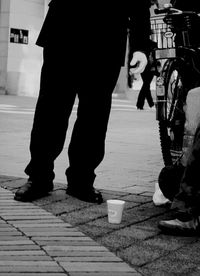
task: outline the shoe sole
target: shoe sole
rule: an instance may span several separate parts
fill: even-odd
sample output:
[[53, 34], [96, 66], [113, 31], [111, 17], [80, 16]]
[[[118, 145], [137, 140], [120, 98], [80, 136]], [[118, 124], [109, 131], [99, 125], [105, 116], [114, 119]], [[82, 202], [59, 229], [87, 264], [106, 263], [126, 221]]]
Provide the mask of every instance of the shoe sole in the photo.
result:
[[100, 204], [103, 203], [103, 199], [100, 193], [98, 196], [97, 194], [96, 198], [99, 196], [99, 199], [95, 200], [97, 199], [91, 200], [93, 199], [88, 198], [83, 196], [83, 194], [79, 194], [68, 191], [66, 191], [66, 194], [73, 197], [85, 202], [92, 203]]
[[176, 236], [198, 236], [200, 235], [200, 231], [199, 230], [189, 229], [182, 229], [175, 227], [167, 227], [163, 225], [158, 224], [158, 227], [164, 234]]

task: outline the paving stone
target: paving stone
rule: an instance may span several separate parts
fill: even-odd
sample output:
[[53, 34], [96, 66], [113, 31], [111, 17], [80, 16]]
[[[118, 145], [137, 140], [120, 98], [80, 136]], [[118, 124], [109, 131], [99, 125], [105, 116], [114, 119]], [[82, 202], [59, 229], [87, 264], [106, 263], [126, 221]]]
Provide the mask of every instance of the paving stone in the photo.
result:
[[151, 231], [147, 230], [143, 230], [143, 229], [136, 225], [135, 225], [128, 227], [114, 231], [108, 234], [103, 235], [103, 236], [96, 239], [98, 243], [108, 247], [112, 251], [116, 251], [120, 249], [121, 248], [125, 248], [129, 246], [134, 243], [138, 240], [143, 240], [151, 238], [156, 236], [158, 232], [158, 230]]
[[47, 246], [45, 245], [52, 246], [97, 246], [98, 244], [96, 242], [92, 241], [65, 241], [59, 240], [61, 241], [57, 240], [51, 241], [46, 240], [42, 241], [44, 240], [39, 240], [39, 241], [35, 239], [34, 239], [37, 243], [38, 245], [43, 246]]
[[[37, 265], [30, 266], [26, 266], [17, 265], [11, 266], [5, 265], [7, 266], [0, 266], [0, 271], [3, 272], [34, 272], [52, 272], [61, 272], [64, 270], [61, 267], [57, 266], [35, 266]], [[53, 275], [56, 276], [56, 274]]]
[[[26, 179], [22, 178], [16, 178], [15, 176], [15, 178], [8, 177], [7, 181], [6, 179], [3, 179], [3, 181], [1, 177], [1, 181], [1, 182], [5, 189], [7, 188], [12, 190], [12, 189], [21, 187], [22, 185], [26, 183]], [[10, 192], [9, 190], [5, 190], [5, 192]], [[13, 180], [14, 179], [14, 182]]]
[[8, 225], [7, 222], [6, 222], [2, 220], [0, 220], [0, 226], [7, 226]]
[[9, 203], [7, 200], [3, 202], [1, 201], [0, 200], [0, 205], [1, 209], [3, 206], [3, 208], [8, 206], [9, 207], [15, 208], [16, 207], [24, 207], [24, 208], [28, 207], [32, 207], [31, 203], [24, 203], [26, 202], [22, 203], [12, 200], [11, 199]]
[[56, 262], [52, 261], [27, 261], [29, 262], [25, 261], [10, 261], [6, 260], [4, 261], [0, 260], [0, 269], [2, 265], [3, 266], [17, 266], [15, 267], [20, 266], [35, 266], [37, 267], [42, 266], [53, 267], [57, 266]]
[[34, 245], [34, 242], [29, 239], [26, 238], [26, 240], [23, 236], [23, 239], [19, 240], [13, 239], [15, 240], [1, 240], [0, 238], [0, 246], [7, 245]]
[[17, 235], [12, 236], [8, 235], [2, 236], [0, 234], [0, 242], [3, 241], [11, 241], [9, 242], [14, 241], [20, 241], [27, 240], [27, 237], [21, 235], [20, 237], [20, 235], [16, 236]]
[[0, 248], [0, 252], [3, 251], [13, 250], [11, 251], [22, 250], [24, 251], [28, 250], [36, 250], [41, 248], [37, 245], [31, 245], [25, 244], [27, 245], [18, 244], [16, 245], [1, 245]]
[[33, 220], [31, 221], [38, 220], [43, 220], [41, 221], [52, 219], [52, 221], [55, 217], [53, 215], [49, 214], [45, 214], [41, 215], [39, 214], [40, 215], [34, 214], [36, 215], [3, 215], [3, 218], [9, 222], [9, 221], [16, 220], [14, 221], [21, 220]]
[[[92, 221], [82, 225], [79, 225], [80, 230], [87, 235], [91, 236], [91, 237], [96, 239], [96, 237], [102, 236], [114, 231], [115, 230], [117, 230], [121, 228], [124, 228], [124, 226], [121, 222], [121, 224], [112, 224], [108, 223], [108, 220], [106, 216], [105, 218]], [[66, 217], [65, 219], [67, 219]]]
[[5, 272], [1, 273], [0, 271], [0, 276], [64, 276], [68, 275], [64, 272], [65, 273], [55, 272], [51, 273], [51, 272], [46, 273], [44, 272], [30, 272], [32, 273], [26, 272], [22, 272], [18, 273], [12, 272]]
[[3, 231], [0, 231], [0, 238], [1, 240], [5, 238], [5, 236], [8, 237], [12, 238], [13, 237], [14, 238], [16, 238], [14, 237], [19, 238], [19, 236], [22, 236], [22, 233], [18, 231], [15, 230], [11, 231], [8, 230], [7, 232]]
[[36, 228], [48, 228], [50, 231], [51, 229], [56, 227], [56, 229], [61, 228], [65, 228], [63, 229], [70, 228], [68, 229], [73, 228], [71, 225], [71, 224], [59, 221], [57, 224], [57, 222], [53, 223], [45, 223], [47, 222], [42, 223], [38, 224], [40, 223], [33, 223], [35, 222], [23, 224], [21, 222], [20, 224], [16, 223], [15, 225], [21, 226], [20, 227], [20, 228], [23, 232], [23, 229], [28, 230], [29, 228], [34, 229], [37, 231]]
[[154, 271], [154, 274], [161, 275], [184, 275], [188, 276], [193, 275], [192, 272], [192, 271], [199, 270], [197, 275], [200, 275], [200, 267], [198, 264], [194, 263], [190, 260], [181, 260], [177, 258], [173, 259], [168, 259], [169, 255], [166, 256], [162, 258], [159, 258], [153, 262], [152, 262], [148, 264], [141, 268], [148, 268], [149, 271]]
[[40, 256], [45, 255], [45, 252], [43, 251], [38, 247], [38, 250], [29, 250], [31, 251], [25, 250], [8, 250], [0, 251], [0, 259], [1, 257], [2, 256]]
[[108, 271], [106, 272], [80, 272], [82, 273], [78, 272], [70, 272], [70, 276], [141, 276], [141, 274], [135, 271], [127, 272], [115, 272], [117, 271], [113, 272]]
[[87, 207], [93, 205], [90, 203], [86, 203], [82, 201], [78, 200], [77, 200], [74, 198], [68, 198], [64, 200], [63, 200], [60, 202], [54, 202], [54, 204], [42, 204], [42, 207], [46, 210], [56, 215], [58, 215], [64, 213], [70, 213], [70, 212], [86, 208]]
[[26, 256], [24, 252], [24, 255], [3, 255], [1, 256], [0, 254], [0, 261], [4, 260], [7, 261], [48, 261], [52, 260], [50, 256], [44, 255], [39, 255], [41, 254], [35, 255], [30, 255]]
[[[70, 227], [68, 223], [59, 223], [68, 227], [55, 227], [53, 223], [59, 224], [57, 219], [54, 216], [47, 212], [30, 209], [25, 211], [20, 207], [22, 209], [7, 209], [1, 210], [1, 216], [15, 227], [17, 227], [21, 231], [10, 232], [10, 236], [5, 236], [5, 231], [0, 233], [0, 241], [1, 249], [7, 251], [7, 255], [0, 255], [0, 271], [7, 273], [23, 273], [28, 272], [32, 273], [55, 272], [55, 275], [63, 270], [62, 267], [67, 271], [82, 271], [80, 267], [80, 256], [76, 255], [76, 261], [74, 257], [51, 261], [51, 252], [61, 251], [62, 252], [80, 252], [83, 257], [81, 261], [84, 265], [83, 269], [86, 271], [110, 271], [136, 271], [132, 269], [120, 259], [113, 255], [105, 248], [99, 245], [91, 239], [86, 236], [76, 228]], [[20, 250], [14, 250], [16, 245], [20, 246], [35, 245], [36, 244], [42, 246], [43, 252], [47, 252], [49, 256], [41, 254], [41, 259], [39, 255], [35, 255], [36, 251], [31, 255], [30, 251], [28, 251], [30, 255], [24, 256]], [[24, 237], [22, 234], [23, 232], [28, 237], [32, 237], [32, 241]], [[46, 221], [48, 217], [53, 218], [52, 224], [50, 220]], [[72, 262], [76, 266], [75, 270], [73, 269]], [[8, 199], [7, 199], [7, 203], [14, 203]], [[120, 264], [120, 266], [116, 268], [115, 264]], [[103, 208], [101, 212], [106, 212]], [[7, 250], [4, 246], [9, 246]], [[107, 253], [110, 257], [105, 257]], [[88, 256], [84, 254], [88, 252]], [[29, 227], [26, 226], [29, 222]], [[20, 252], [22, 254], [16, 254]], [[97, 254], [101, 253], [100, 256]], [[45, 227], [44, 225], [49, 225]]]
[[[80, 231], [78, 229], [71, 226], [72, 227], [55, 227], [54, 224], [51, 224], [51, 227], [47, 227], [42, 225], [43, 224], [41, 224], [36, 227], [20, 227], [21, 231], [25, 232], [23, 233], [30, 232], [36, 233], [40, 232], [44, 234], [47, 232], [51, 233], [55, 233], [57, 231], [59, 233], [69, 233], [73, 232], [74, 233], [80, 233]], [[64, 226], [64, 223], [63, 224]]]
[[54, 237], [52, 236], [59, 237], [57, 236], [64, 237], [68, 237], [75, 236], [79, 237], [80, 236], [84, 236], [84, 234], [80, 232], [76, 231], [71, 231], [55, 232], [27, 232], [29, 231], [23, 233], [27, 234], [25, 235], [29, 237], [36, 236], [34, 237], [39, 236], [49, 236]]
[[7, 225], [1, 225], [0, 223], [0, 233], [4, 232], [9, 233], [14, 232], [15, 234], [16, 230], [16, 229], [11, 226]]
[[41, 199], [36, 200], [35, 199], [34, 204], [41, 205], [39, 206], [46, 204], [44, 205], [51, 203], [49, 204], [54, 204], [54, 202], [61, 201], [61, 200], [65, 200], [67, 196], [66, 193], [66, 187], [60, 187], [59, 189], [59, 185], [61, 184], [57, 184], [53, 191], [47, 196], [46, 196]]
[[79, 210], [65, 214], [62, 215], [61, 218], [69, 222], [73, 225], [78, 226], [78, 225], [88, 223], [89, 221], [93, 221], [99, 218], [106, 217], [107, 220], [107, 207], [104, 203], [103, 207], [104, 205], [103, 209], [101, 208], [100, 210], [98, 209], [94, 211], [91, 211], [93, 210], [88, 208], [85, 210], [86, 209]]
[[57, 236], [59, 237], [55, 236], [34, 236], [31, 238], [35, 241], [42, 241], [40, 240], [45, 241], [43, 240], [50, 241], [69, 241], [90, 242], [90, 241], [95, 242], [92, 239], [86, 236], [82, 235], [78, 236]]
[[149, 246], [146, 245], [146, 246], [140, 242], [135, 242], [135, 243], [130, 246], [130, 247], [120, 250], [120, 253], [117, 255], [123, 259], [128, 260], [128, 263], [136, 267], [144, 266], [145, 264], [150, 263], [154, 263], [156, 259], [157, 259], [164, 255], [169, 254], [169, 252], [168, 251], [164, 251], [157, 248], [153, 248]]
[[141, 196], [141, 195], [139, 196], [135, 194], [126, 194], [123, 196], [119, 198], [122, 200], [124, 200], [129, 202], [130, 200], [130, 202], [139, 203], [149, 203], [147, 202], [151, 203], [152, 202], [152, 198], [148, 196]]
[[109, 250], [105, 248], [104, 247], [99, 245], [100, 246], [47, 246], [49, 245], [43, 247], [43, 248], [46, 252], [50, 252], [55, 250], [56, 251], [100, 251], [105, 252]]
[[20, 227], [20, 225], [34, 224], [54, 224], [62, 222], [60, 219], [55, 218], [53, 219], [39, 219], [31, 220], [33, 219], [21, 220], [11, 220], [8, 222], [16, 227]]
[[59, 262], [102, 262], [100, 263], [105, 262], [122, 262], [122, 260], [121, 259], [117, 257], [113, 254], [112, 256], [74, 256], [56, 257], [55, 260]]
[[54, 251], [49, 251], [48, 254], [49, 254], [53, 257], [101, 257], [113, 257], [113, 253], [109, 251], [105, 252], [106, 251], [81, 251], [83, 250], [77, 251], [66, 251], [56, 250]]
[[[0, 199], [0, 205], [4, 205], [3, 204], [7, 205], [12, 204], [17, 204], [15, 205], [20, 204], [20, 205], [23, 203], [19, 203], [15, 201], [12, 199], [5, 199], [5, 200], [1, 198], [0, 197], [1, 201]], [[25, 203], [25, 204], [30, 206], [30, 203]]]
[[66, 270], [70, 272], [74, 271], [79, 272], [130, 272], [135, 271], [135, 270], [124, 263], [110, 262], [111, 263], [99, 262], [60, 262], [60, 263]]
[[178, 249], [184, 246], [194, 246], [192, 245], [196, 240], [198, 238], [194, 237], [177, 237], [165, 235], [159, 235], [152, 239], [148, 239], [145, 241], [144, 242], [144, 246], [150, 247], [153, 249], [151, 250], [157, 249], [165, 251], [171, 251], [180, 250]]
[[35, 211], [40, 210], [39, 207], [32, 205], [25, 206], [26, 208], [23, 207], [23, 205], [16, 206], [8, 205], [5, 206], [4, 204], [2, 207], [1, 205], [1, 212], [2, 210], [4, 211], [15, 210], [20, 211], [24, 211], [22, 210], [27, 211], [31, 210]]
[[41, 211], [37, 210], [38, 209], [32, 210], [34, 209], [24, 210], [15, 210], [9, 209], [11, 210], [2, 210], [1, 209], [0, 214], [2, 217], [7, 216], [14, 216], [12, 215], [19, 216], [28, 216], [26, 215], [32, 216], [36, 215], [40, 216], [43, 215], [47, 215], [47, 212], [45, 210]]

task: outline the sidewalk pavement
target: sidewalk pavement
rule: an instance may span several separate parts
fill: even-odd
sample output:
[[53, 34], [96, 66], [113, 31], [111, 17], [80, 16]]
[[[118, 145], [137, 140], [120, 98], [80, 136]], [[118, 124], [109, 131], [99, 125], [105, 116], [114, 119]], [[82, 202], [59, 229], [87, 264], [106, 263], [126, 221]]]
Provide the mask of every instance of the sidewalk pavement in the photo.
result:
[[4, 276], [19, 275], [41, 275], [56, 276], [69, 275], [73, 276], [96, 275], [136, 275], [140, 275], [135, 269], [131, 267], [110, 251], [82, 233], [77, 228], [72, 226], [68, 223], [37, 206], [31, 203], [21, 203], [13, 200], [13, 193], [0, 187], [0, 275]]
[[[155, 119], [155, 110], [146, 109], [138, 112], [134, 107], [134, 102], [129, 100], [114, 100], [107, 140], [107, 153], [97, 173], [96, 187], [101, 190], [104, 198], [104, 203], [99, 205], [82, 202], [65, 194], [66, 180], [62, 175], [67, 164], [66, 157], [60, 159], [56, 168], [57, 175], [54, 191], [48, 196], [30, 203], [21, 203], [13, 200], [13, 193], [27, 181], [22, 169], [28, 158], [27, 148], [35, 101], [21, 97], [0, 96], [0, 130], [1, 134], [0, 147], [0, 252], [0, 276], [59, 276], [63, 275], [78, 276], [117, 276], [138, 275], [153, 276], [188, 275], [195, 276], [200, 275], [200, 262], [199, 255], [200, 241], [199, 237], [180, 237], [163, 235], [157, 228], [158, 221], [169, 217], [174, 213], [168, 206], [156, 207], [152, 201], [152, 197], [157, 176], [163, 164], [160, 152], [158, 134]], [[122, 222], [118, 224], [108, 224], [106, 200], [113, 198], [122, 199], [126, 201]]]

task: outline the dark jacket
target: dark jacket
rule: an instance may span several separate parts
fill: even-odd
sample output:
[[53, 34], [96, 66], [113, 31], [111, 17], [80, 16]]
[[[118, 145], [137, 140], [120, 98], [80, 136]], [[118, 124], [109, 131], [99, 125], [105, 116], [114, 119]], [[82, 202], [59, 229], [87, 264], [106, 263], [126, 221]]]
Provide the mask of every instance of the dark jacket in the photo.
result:
[[127, 29], [131, 28], [131, 40], [133, 40], [134, 50], [146, 51], [148, 48], [147, 42], [149, 38], [150, 28], [149, 0], [139, 0], [136, 5], [134, 0], [116, 1], [112, 4], [111, 1], [80, 1], [80, 4], [75, 1], [71, 1], [70, 3], [66, 0], [52, 0], [49, 5], [49, 9], [40, 33], [38, 38], [36, 44], [43, 47], [53, 47], [67, 52], [70, 58], [75, 52], [75, 57], [79, 60], [87, 57], [93, 59], [100, 58], [105, 60], [109, 58], [114, 61], [117, 61], [123, 64], [124, 60], [126, 45], [127, 33]]

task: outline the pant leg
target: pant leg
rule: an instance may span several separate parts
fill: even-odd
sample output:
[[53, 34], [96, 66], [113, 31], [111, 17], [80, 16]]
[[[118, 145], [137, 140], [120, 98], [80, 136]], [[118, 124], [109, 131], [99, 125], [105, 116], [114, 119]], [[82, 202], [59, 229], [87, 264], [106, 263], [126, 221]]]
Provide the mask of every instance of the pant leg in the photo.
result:
[[180, 191], [175, 197], [172, 207], [177, 207], [180, 211], [190, 213], [188, 214], [195, 215], [200, 215], [200, 184], [199, 180], [200, 164], [200, 123], [197, 127], [195, 134], [193, 143], [190, 152], [186, 165], [186, 166], [181, 182], [180, 187]]
[[147, 102], [150, 107], [152, 107], [154, 104], [153, 98], [151, 92], [151, 83], [153, 79], [154, 75], [153, 72], [150, 71], [148, 77], [146, 78], [146, 82], [148, 86], [147, 90], [146, 88], [146, 93], [145, 95]]
[[143, 81], [142, 86], [139, 92], [137, 100], [136, 105], [138, 108], [143, 108], [145, 103], [145, 78], [144, 71], [141, 75], [142, 81]]
[[52, 181], [54, 178], [54, 161], [61, 151], [62, 151], [65, 140], [66, 133], [68, 125], [68, 121], [75, 99], [75, 90], [67, 79], [69, 77], [70, 80], [69, 72], [64, 71], [61, 65], [61, 56], [55, 54], [55, 49], [44, 49], [44, 60], [41, 73], [40, 88], [39, 95], [36, 106], [31, 134], [30, 147], [31, 160], [25, 169], [25, 173], [29, 176], [30, 179], [39, 181], [43, 180], [48, 181]]
[[148, 64], [144, 71], [141, 75], [141, 77], [143, 82], [142, 86], [138, 95], [138, 97], [137, 101], [136, 106], [140, 108], [144, 108], [143, 107], [145, 103], [145, 99], [146, 99], [150, 107], [151, 106], [153, 105], [153, 99], [151, 93], [150, 87], [154, 74], [151, 72], [150, 67]]
[[77, 117], [73, 130], [68, 152], [69, 158], [69, 167], [66, 171], [68, 185], [78, 186], [79, 188], [84, 186], [84, 188], [93, 186], [93, 184], [95, 177], [95, 170], [104, 158], [105, 150], [105, 141], [112, 100], [112, 93], [118, 78], [121, 66], [120, 65], [106, 64], [100, 67], [97, 63], [95, 71], [94, 69], [89, 72], [89, 76], [82, 76], [84, 79], [78, 93], [79, 101]]

